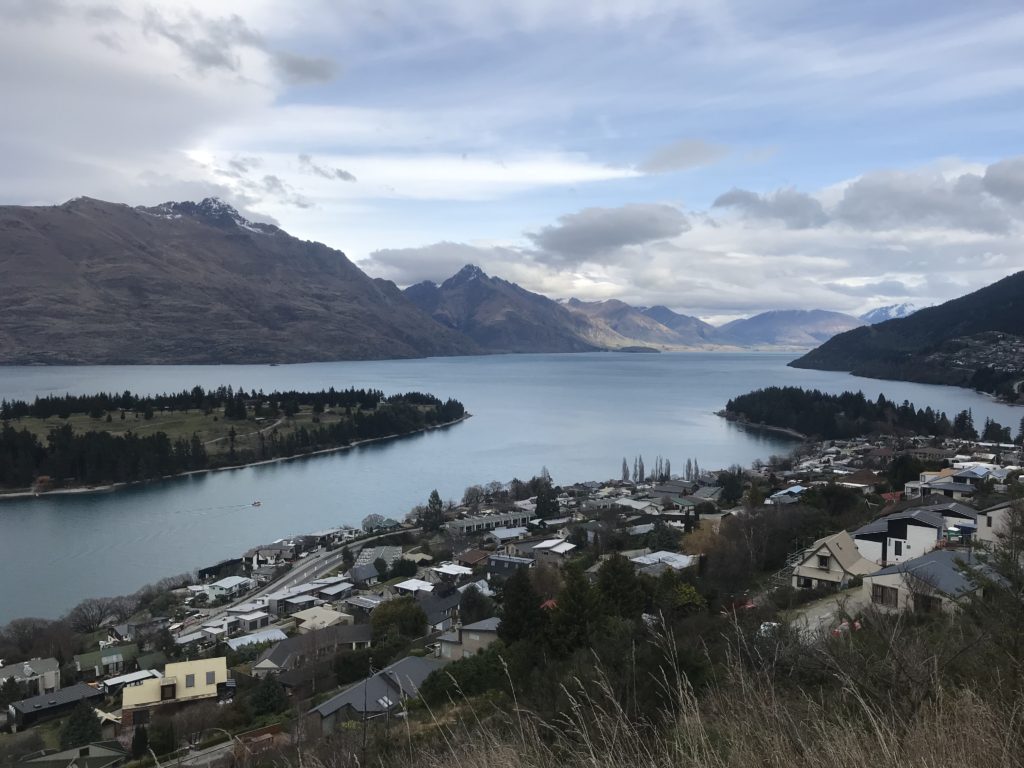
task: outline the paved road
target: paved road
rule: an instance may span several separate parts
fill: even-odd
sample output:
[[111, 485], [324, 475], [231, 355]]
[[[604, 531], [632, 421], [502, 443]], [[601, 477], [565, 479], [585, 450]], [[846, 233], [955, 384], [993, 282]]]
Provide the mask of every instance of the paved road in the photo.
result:
[[[318, 550], [299, 560], [284, 576], [237, 600], [204, 613], [203, 617], [185, 623], [187, 627], [192, 627], [216, 618], [225, 613], [230, 608], [290, 587], [313, 580], [340, 566], [343, 560], [343, 547], [339, 547], [331, 551]], [[367, 545], [393, 535], [393, 531], [358, 540], [347, 546], [353, 558], [357, 558], [360, 551]], [[401, 531], [415, 534], [421, 532], [418, 527]]]

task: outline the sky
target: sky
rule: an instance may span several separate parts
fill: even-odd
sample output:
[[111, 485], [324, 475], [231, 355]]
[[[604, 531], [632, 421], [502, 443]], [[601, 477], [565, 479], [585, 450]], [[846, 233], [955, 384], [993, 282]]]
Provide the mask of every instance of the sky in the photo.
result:
[[1024, 56], [1024, 7], [1018, 2], [880, 2], [577, 0], [172, 1], [0, 0], [0, 204], [49, 205], [84, 195], [138, 206], [218, 195], [252, 219], [277, 223], [291, 234], [339, 248], [369, 274], [406, 284], [447, 278], [467, 262], [553, 298], [620, 299], [638, 305], [662, 305], [716, 322], [769, 309], [818, 308], [854, 313], [904, 301], [923, 306], [953, 298], [1024, 268]]

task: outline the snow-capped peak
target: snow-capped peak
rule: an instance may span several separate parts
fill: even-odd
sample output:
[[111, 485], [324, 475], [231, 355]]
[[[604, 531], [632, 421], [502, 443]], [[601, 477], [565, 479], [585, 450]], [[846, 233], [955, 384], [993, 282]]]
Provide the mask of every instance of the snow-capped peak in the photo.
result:
[[907, 317], [915, 313], [919, 309], [915, 305], [908, 303], [901, 303], [899, 304], [889, 305], [877, 308], [861, 315], [859, 318], [869, 324], [876, 324], [890, 320]]

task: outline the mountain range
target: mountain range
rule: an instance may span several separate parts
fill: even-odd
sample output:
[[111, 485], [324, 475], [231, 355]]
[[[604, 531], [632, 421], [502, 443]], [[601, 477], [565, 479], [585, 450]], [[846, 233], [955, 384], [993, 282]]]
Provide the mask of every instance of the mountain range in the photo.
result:
[[859, 319], [870, 325], [894, 319], [908, 317], [919, 309], [914, 305], [909, 303], [900, 303], [881, 307], [874, 309], [859, 316]]
[[1024, 272], [1018, 272], [982, 289], [939, 305], [919, 310], [912, 315], [854, 329], [838, 335], [791, 363], [793, 367], [845, 371], [870, 377], [966, 386], [1002, 395], [1012, 400], [1018, 399], [1021, 381], [1024, 377]]
[[424, 282], [401, 290], [392, 282], [368, 277], [339, 250], [293, 237], [276, 226], [250, 221], [219, 199], [136, 207], [81, 197], [55, 207], [0, 206], [0, 364], [221, 363], [296, 362], [518, 352], [576, 352], [613, 349], [805, 349], [863, 322], [852, 316], [818, 310], [769, 312], [719, 327], [662, 306], [643, 308], [616, 301], [554, 301], [469, 265], [439, 285]]

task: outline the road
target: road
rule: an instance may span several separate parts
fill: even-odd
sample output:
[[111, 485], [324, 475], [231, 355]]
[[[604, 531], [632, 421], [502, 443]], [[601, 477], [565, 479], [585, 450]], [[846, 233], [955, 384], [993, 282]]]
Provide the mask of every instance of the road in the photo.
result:
[[[318, 550], [299, 560], [284, 576], [237, 600], [205, 612], [203, 617], [185, 623], [185, 628], [204, 623], [223, 615], [232, 607], [246, 603], [293, 586], [313, 580], [342, 565], [344, 546], [330, 551]], [[354, 558], [358, 557], [359, 552], [367, 545], [393, 535], [396, 532], [392, 531], [356, 541], [347, 547]], [[420, 532], [420, 528], [410, 528], [401, 531], [415, 534]]]
[[166, 768], [170, 768], [177, 765], [198, 767], [208, 765], [226, 755], [230, 754], [235, 742], [229, 740], [224, 742], [202, 750], [193, 751], [180, 758], [169, 762], [165, 764]]

